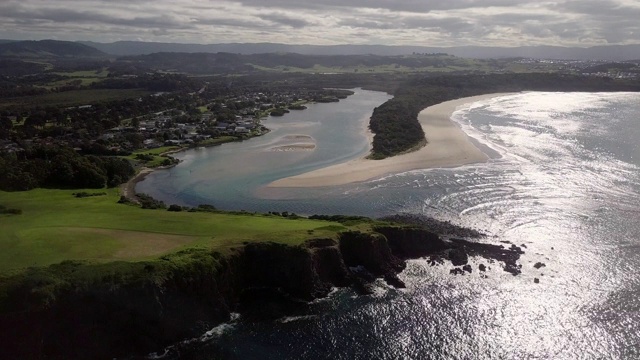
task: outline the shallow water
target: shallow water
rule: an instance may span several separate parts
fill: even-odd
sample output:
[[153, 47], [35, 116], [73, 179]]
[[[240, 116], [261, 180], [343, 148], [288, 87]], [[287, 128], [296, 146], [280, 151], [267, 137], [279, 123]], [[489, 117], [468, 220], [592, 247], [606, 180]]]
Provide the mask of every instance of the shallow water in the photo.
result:
[[[460, 109], [453, 117], [469, 135], [493, 150], [490, 162], [458, 168], [412, 171], [361, 184], [314, 191], [287, 191], [287, 200], [271, 201], [244, 196], [239, 202], [246, 210], [257, 211], [270, 207], [303, 213], [343, 213], [376, 216], [399, 213], [424, 214], [488, 232], [487, 242], [509, 241], [527, 246], [520, 261], [524, 272], [515, 277], [502, 271], [498, 263], [489, 264], [488, 278], [481, 277], [477, 270], [466, 276], [449, 276], [450, 265], [430, 267], [425, 260], [414, 260], [400, 277], [407, 283], [407, 290], [393, 290], [380, 281], [375, 295], [357, 297], [349, 290], [340, 290], [313, 304], [309, 314], [273, 322], [247, 323], [240, 317], [222, 331], [196, 346], [198, 357], [206, 359], [222, 354], [226, 358], [253, 359], [313, 359], [532, 358], [574, 359], [579, 358], [640, 358], [640, 278], [636, 272], [640, 265], [640, 141], [640, 95], [625, 93], [524, 93], [482, 101]], [[472, 259], [474, 269], [486, 259]], [[546, 264], [539, 270], [532, 266], [538, 261]]]
[[[374, 108], [391, 98], [385, 93], [356, 89], [354, 95], [337, 103], [309, 104], [306, 110], [294, 111], [281, 117], [269, 117], [262, 123], [272, 131], [266, 135], [241, 142], [231, 143], [215, 147], [197, 149], [175, 154], [182, 162], [177, 166], [168, 170], [153, 173], [135, 187], [137, 191], [149, 194], [168, 203], [194, 206], [205, 203], [229, 210], [246, 210], [266, 212], [272, 210], [289, 211], [287, 201], [264, 201], [254, 195], [258, 188], [275, 180], [364, 156], [369, 150], [369, 139], [362, 133]], [[308, 144], [315, 145], [314, 149], [293, 149]]]

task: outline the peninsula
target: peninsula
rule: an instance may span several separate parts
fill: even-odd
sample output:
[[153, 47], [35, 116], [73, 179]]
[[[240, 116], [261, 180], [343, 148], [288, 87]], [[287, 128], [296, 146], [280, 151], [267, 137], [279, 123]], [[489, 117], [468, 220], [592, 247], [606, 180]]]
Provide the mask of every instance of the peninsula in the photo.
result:
[[[481, 162], [488, 160], [488, 156], [475, 146], [469, 138], [451, 118], [452, 113], [461, 106], [488, 98], [506, 95], [507, 94], [488, 94], [447, 101], [436, 105], [431, 106], [420, 112], [419, 117], [420, 124], [426, 136], [426, 145], [415, 151], [401, 154], [380, 160], [373, 160], [365, 157], [272, 182], [268, 187], [310, 187], [333, 186], [369, 180], [394, 173], [400, 173], [413, 170], [441, 167], [452, 167]], [[371, 132], [367, 130], [372, 139]]]

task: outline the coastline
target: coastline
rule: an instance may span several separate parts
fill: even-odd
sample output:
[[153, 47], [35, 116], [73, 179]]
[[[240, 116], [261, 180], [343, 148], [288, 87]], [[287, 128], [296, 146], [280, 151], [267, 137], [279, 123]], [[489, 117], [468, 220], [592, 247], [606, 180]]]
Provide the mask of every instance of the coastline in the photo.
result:
[[[416, 151], [380, 160], [373, 160], [362, 158], [352, 160], [298, 175], [274, 181], [266, 186], [271, 188], [290, 187], [318, 187], [342, 185], [366, 181], [394, 173], [399, 173], [421, 169], [454, 167], [487, 161], [489, 157], [477, 147], [451, 117], [458, 107], [478, 101], [511, 94], [512, 93], [493, 93], [448, 101], [428, 107], [419, 113], [419, 121], [426, 135], [427, 145]], [[367, 126], [365, 134], [371, 142], [373, 135]]]
[[141, 182], [148, 175], [158, 169], [154, 168], [143, 167], [135, 176], [125, 183], [120, 186], [120, 195], [124, 197], [130, 201], [134, 203], [139, 204], [139, 200], [136, 196], [135, 188], [138, 182]]
[[[160, 166], [151, 168], [149, 167], [141, 167], [137, 173], [129, 180], [127, 182], [120, 185], [120, 195], [123, 196], [130, 201], [139, 205], [138, 197], [137, 199], [135, 188], [138, 183], [144, 180], [146, 176], [158, 170], [163, 170], [171, 168], [179, 164], [175, 163], [167, 166]], [[208, 144], [198, 144], [197, 147], [212, 147], [221, 145], [226, 143], [244, 141], [257, 136], [261, 136], [268, 133], [269, 129], [261, 134], [250, 137], [246, 139], [237, 139]], [[161, 153], [160, 156], [167, 156], [172, 158], [170, 155], [186, 151], [194, 148], [196, 146], [184, 146], [186, 147], [181, 147]]]

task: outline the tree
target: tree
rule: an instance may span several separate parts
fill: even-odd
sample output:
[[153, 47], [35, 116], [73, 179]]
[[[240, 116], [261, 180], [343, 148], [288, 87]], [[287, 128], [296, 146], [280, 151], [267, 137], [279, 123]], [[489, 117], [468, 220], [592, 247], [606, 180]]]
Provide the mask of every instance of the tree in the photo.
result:
[[12, 121], [6, 116], [0, 116], [0, 138], [7, 138], [10, 136], [13, 125]]
[[45, 116], [46, 114], [42, 111], [32, 113], [29, 117], [28, 116], [24, 123], [24, 126], [29, 127], [43, 127], [46, 123]]

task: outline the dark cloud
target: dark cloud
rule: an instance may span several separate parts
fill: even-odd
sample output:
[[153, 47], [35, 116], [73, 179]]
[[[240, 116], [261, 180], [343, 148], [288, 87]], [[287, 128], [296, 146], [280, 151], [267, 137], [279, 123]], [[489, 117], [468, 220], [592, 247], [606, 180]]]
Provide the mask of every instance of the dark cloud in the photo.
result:
[[245, 5], [252, 6], [289, 9], [311, 9], [344, 8], [367, 9], [383, 9], [393, 11], [400, 11], [424, 13], [440, 10], [446, 10], [476, 8], [484, 8], [494, 6], [511, 6], [521, 4], [528, 1], [508, 0], [459, 0], [437, 1], [415, 0], [327, 0], [310, 1], [280, 0], [265, 1], [256, 0], [240, 0], [239, 2]]
[[636, 0], [450, 0], [445, 1], [405, 0], [219, 0], [212, 1], [184, 0], [178, 2], [167, 0], [58, 0], [54, 1], [34, 0], [0, 0], [0, 38], [43, 38], [57, 36], [73, 39], [106, 40], [135, 39], [139, 37], [149, 40], [200, 42], [255, 41], [318, 43], [389, 43], [442, 46], [479, 44], [505, 46], [550, 44], [587, 46], [608, 43], [640, 43], [640, 3]]
[[366, 29], [393, 30], [392, 29], [402, 30], [413, 29], [420, 29], [432, 31], [439, 31], [450, 34], [459, 34], [457, 33], [472, 31], [476, 26], [472, 23], [466, 20], [458, 18], [429, 18], [411, 16], [407, 17], [403, 17], [383, 18], [379, 17], [373, 18], [369, 18], [365, 20], [354, 18], [342, 20], [338, 23], [341, 26]]
[[139, 16], [130, 17], [110, 16], [102, 13], [53, 8], [42, 8], [33, 10], [29, 10], [19, 7], [0, 6], [2, 17], [11, 18], [17, 20], [36, 22], [43, 21], [50, 21], [56, 23], [74, 23], [103, 24], [138, 27], [157, 27], [177, 29], [184, 29], [192, 27], [187, 23], [169, 15]]

